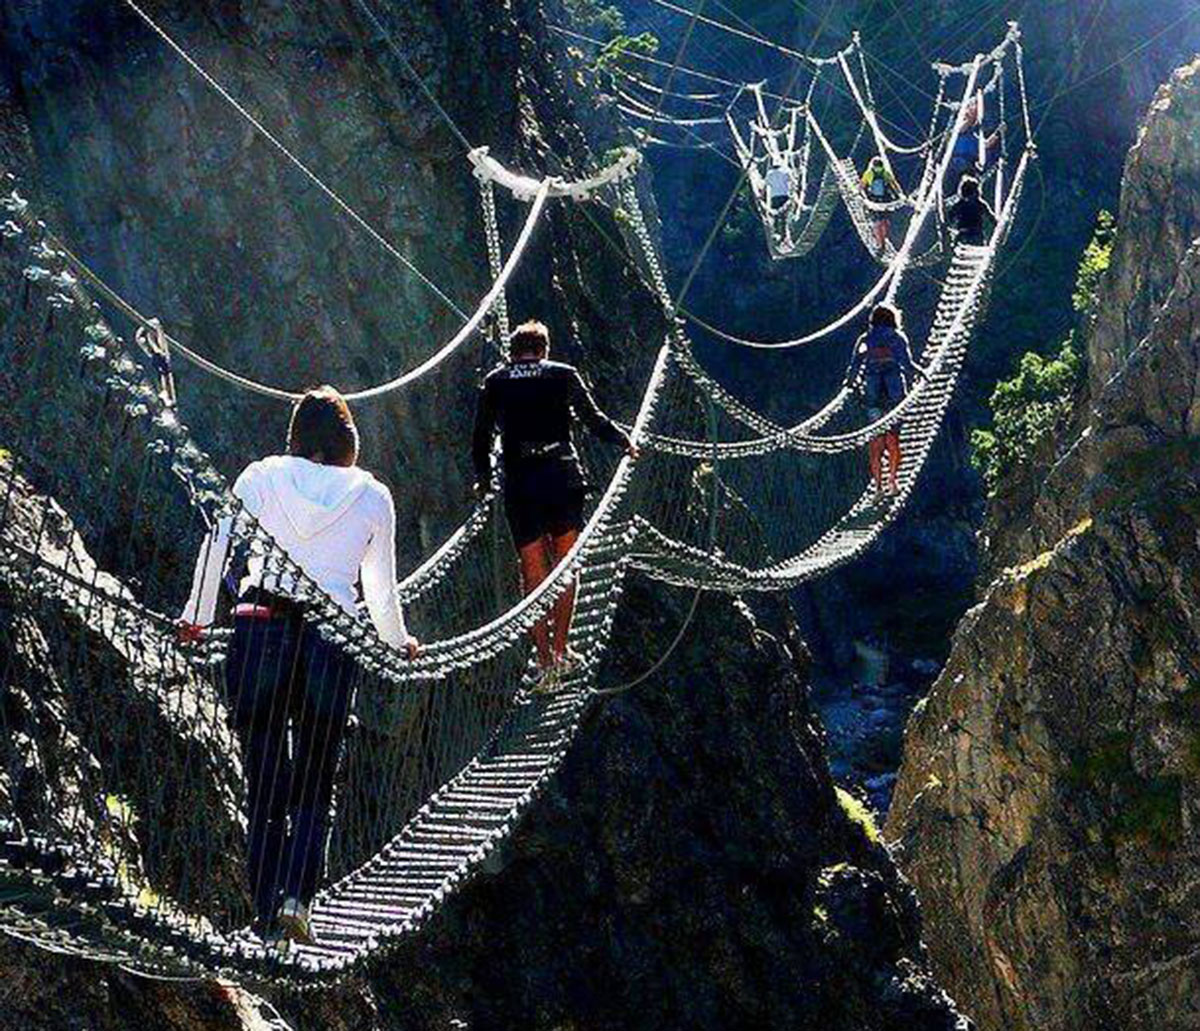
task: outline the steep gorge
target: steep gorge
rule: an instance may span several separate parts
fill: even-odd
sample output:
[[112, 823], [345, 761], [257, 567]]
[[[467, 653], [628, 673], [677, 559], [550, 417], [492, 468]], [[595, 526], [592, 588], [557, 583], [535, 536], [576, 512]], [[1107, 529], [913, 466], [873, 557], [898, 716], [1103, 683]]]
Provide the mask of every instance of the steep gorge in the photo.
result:
[[[933, 97], [929, 60], [963, 61], [1000, 40], [1006, 19], [1019, 19], [1024, 36], [1030, 99], [1041, 152], [986, 319], [976, 335], [962, 388], [913, 508], [866, 561], [826, 578], [798, 598], [806, 633], [821, 666], [843, 684], [854, 675], [855, 643], [864, 642], [888, 652], [898, 669], [916, 659], [944, 660], [946, 640], [971, 600], [978, 557], [973, 533], [983, 514], [982, 489], [970, 463], [969, 430], [984, 418], [987, 398], [1021, 353], [1056, 349], [1071, 325], [1070, 291], [1078, 257], [1102, 208], [1116, 208], [1122, 159], [1157, 86], [1200, 47], [1200, 23], [1189, 0], [982, 3], [977, 0], [906, 3], [845, 2], [797, 4], [790, 0], [732, 0], [705, 8], [706, 16], [807, 52], [830, 53], [860, 29], [888, 132], [922, 138]], [[877, 273], [843, 214], [837, 214], [816, 253], [790, 262], [769, 260], [755, 215], [742, 197], [696, 276], [688, 301], [695, 311], [740, 334], [779, 339], [820, 326], [856, 301]], [[858, 326], [828, 343], [798, 352], [750, 353], [697, 334], [705, 360], [732, 387], [781, 417], [800, 417], [839, 380]], [[665, 252], [681, 275], [689, 268], [737, 181], [737, 170], [707, 154], [650, 149], [664, 223]], [[783, 91], [795, 67], [777, 53], [701, 24], [688, 39], [683, 64], [720, 75], [751, 80], [769, 75], [772, 88]], [[660, 59], [674, 57], [689, 19], [646, 0], [618, 2], [633, 27], [661, 37]], [[936, 298], [936, 282], [917, 274], [900, 297], [911, 327], [919, 334]], [[840, 96], [827, 117], [847, 119], [855, 108]], [[897, 605], [896, 579], [903, 581], [905, 605]], [[722, 130], [703, 134], [720, 140]]]
[[[498, 860], [449, 902], [423, 935], [334, 992], [274, 999], [295, 1028], [748, 1028], [766, 1025], [952, 1031], [964, 1024], [927, 972], [915, 906], [861, 811], [834, 790], [807, 695], [808, 662], [785, 607], [706, 600], [693, 633], [663, 676], [594, 710], [560, 777]], [[294, 387], [317, 378], [362, 385], [410, 365], [456, 324], [420, 287], [352, 234], [119, 6], [94, 0], [14, 0], [0, 5], [0, 152], [55, 223], [120, 287], [206, 352], [239, 369]], [[462, 304], [487, 283], [473, 186], [456, 143], [347, 3], [322, 4], [313, 18], [288, 5], [212, 2], [152, 5], [192, 50], [298, 146]], [[523, 0], [506, 5], [437, 2], [388, 6], [418, 64], [468, 133], [524, 168], [588, 169], [606, 141], [577, 127], [603, 121], [573, 89], [541, 4]], [[654, 305], [583, 217], [556, 209], [513, 291], [514, 312], [547, 312], [563, 354], [586, 365], [607, 404], [620, 411], [638, 392], [639, 364], [657, 344]], [[179, 1029], [261, 1027], [267, 1010], [248, 996], [203, 985], [161, 985], [120, 970], [5, 945], [0, 957], [0, 1026]], [[480, 359], [475, 351], [424, 389], [364, 411], [365, 461], [394, 486], [399, 502], [404, 566], [435, 544], [466, 507], [464, 434]], [[180, 369], [185, 416], [226, 473], [278, 443], [284, 413]], [[684, 601], [638, 584], [622, 619], [609, 675], [617, 684], [662, 652], [684, 615]], [[0, 636], [10, 658], [28, 659], [31, 615], [0, 595]], [[69, 740], [70, 721], [48, 692], [37, 705], [13, 688], [9, 700], [45, 720], [47, 739]], [[87, 419], [66, 410], [40, 462], [69, 461]], [[5, 353], [19, 369], [29, 319], [19, 296], [6, 302]], [[33, 789], [57, 790], [54, 755], [29, 773]], [[63, 348], [62, 376], [74, 375], [74, 351]], [[14, 251], [3, 252], [4, 273], [20, 273]]]

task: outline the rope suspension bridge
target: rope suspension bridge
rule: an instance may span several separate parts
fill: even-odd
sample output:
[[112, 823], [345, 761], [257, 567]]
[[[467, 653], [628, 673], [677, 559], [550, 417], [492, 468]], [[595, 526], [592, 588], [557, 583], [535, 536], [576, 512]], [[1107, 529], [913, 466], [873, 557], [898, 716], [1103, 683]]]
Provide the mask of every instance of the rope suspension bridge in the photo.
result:
[[[0, 803], [0, 930], [47, 949], [102, 959], [160, 975], [214, 976], [303, 987], [333, 980], [414, 933], [501, 844], [558, 768], [590, 705], [608, 691], [599, 678], [627, 578], [634, 574], [697, 591], [783, 591], [860, 557], [906, 508], [946, 415], [1035, 151], [1030, 126], [1011, 130], [993, 176], [997, 226], [982, 246], [946, 239], [940, 227], [950, 162], [983, 90], [999, 99], [1014, 86], [1027, 113], [1017, 27], [995, 50], [961, 66], [940, 65], [929, 138], [916, 148], [896, 148], [883, 133], [857, 38], [836, 56], [810, 60], [814, 83], [827, 70], [842, 74], [861, 114], [851, 156], [862, 142], [921, 165], [903, 204], [903, 239], [880, 257], [886, 268], [864, 299], [826, 327], [793, 340], [753, 341], [704, 325], [747, 352], [828, 343], [877, 301], [896, 302], [910, 270], [923, 262], [947, 262], [940, 296], [920, 353], [926, 374], [895, 409], [866, 422], [853, 384], [844, 384], [822, 408], [791, 426], [769, 417], [718, 383], [695, 356], [679, 297], [672, 296], [638, 192], [639, 153], [629, 148], [588, 179], [529, 178], [468, 143], [468, 165], [477, 180], [492, 284], [452, 337], [406, 374], [345, 395], [360, 403], [418, 385], [482, 333], [502, 352], [509, 332], [506, 292], [550, 204], [581, 204], [612, 212], [625, 258], [661, 307], [663, 339], [647, 349], [644, 388], [628, 423], [642, 457], [593, 460], [608, 475], [574, 547], [535, 591], [517, 598], [514, 574], [495, 564], [496, 483], [456, 530], [396, 585], [425, 648], [412, 659], [381, 641], [370, 623], [332, 600], [249, 515], [187, 426], [162, 380], [166, 357], [139, 335], [130, 343], [109, 321], [113, 312], [144, 330], [159, 327], [54, 234], [13, 174], [4, 173], [0, 232], [19, 253], [28, 305], [9, 319], [8, 332], [23, 340], [0, 457], [0, 595], [7, 610]], [[223, 689], [230, 631], [214, 630], [200, 644], [181, 644], [173, 616], [187, 592], [185, 561], [215, 529], [303, 603], [307, 620], [354, 658], [357, 706], [339, 765], [326, 880], [312, 906], [316, 944], [274, 948], [249, 931], [251, 905], [244, 884], [243, 768]], [[776, 256], [813, 249], [839, 195], [854, 221], [870, 219], [849, 157], [840, 160], [807, 99], [770, 119], [761, 86], [740, 84], [735, 103], [749, 96], [755, 113], [747, 136], [717, 93], [682, 93], [632, 80], [624, 107], [657, 122], [667, 93], [714, 111], [707, 124], [727, 126], [756, 198], [765, 180], [761, 162], [785, 160], [794, 174], [789, 213], [764, 222]], [[122, 1], [367, 235], [452, 305], [441, 291], [133, 2]], [[538, 692], [529, 634], [573, 586], [578, 592], [569, 639], [580, 660], [553, 693]], [[899, 426], [904, 456], [896, 496], [878, 500], [864, 470], [863, 446]], [[166, 332], [167, 352], [236, 388], [287, 402], [296, 393], [228, 369]], [[496, 210], [500, 200], [527, 207], [522, 229], [506, 255]], [[79, 353], [77, 373], [61, 357], [68, 346]]]
[[[812, 73], [802, 100], [769, 92], [763, 83], [737, 83], [703, 73], [689, 72], [726, 88], [725, 92], [689, 93], [663, 90], [615, 61], [608, 62], [619, 110], [632, 121], [635, 136], [645, 145], [703, 150], [722, 156], [743, 170], [756, 210], [762, 220], [770, 254], [775, 259], [804, 257], [817, 246], [840, 200], [863, 246], [874, 259], [888, 267], [897, 255], [892, 241], [875, 237], [876, 221], [912, 211], [936, 169], [937, 145], [944, 139], [960, 103], [946, 96], [948, 80], [967, 71], [966, 65], [933, 64], [938, 83], [926, 138], [912, 146], [896, 143], [885, 129], [872, 82], [867, 52], [857, 31], [844, 48], [822, 59], [778, 45], [754, 33], [702, 16], [701, 23], [759, 44], [803, 63]], [[1006, 74], [1017, 76], [1021, 106], [1021, 131], [1026, 140], [1033, 136], [1024, 80], [1024, 64], [1019, 28], [1013, 22], [1003, 40], [988, 56], [988, 79], [971, 94], [974, 143], [985, 180], [993, 182], [995, 208], [1000, 209], [1005, 192], [1004, 175], [1011, 167], [1006, 106]], [[840, 155], [814, 101], [820, 89], [833, 90], [854, 104], [859, 122], [848, 150]], [[873, 155], [896, 188], [891, 199], [874, 199], [865, 193], [857, 156], [865, 142], [873, 145]], [[936, 222], [927, 229], [925, 246], [909, 262], [917, 267], [942, 262], [946, 232], [943, 202], [938, 202]], [[894, 163], [918, 161], [916, 186], [905, 192]], [[990, 161], [986, 114], [994, 99], [998, 160]], [[701, 135], [707, 127], [726, 127], [735, 158], [726, 156], [719, 139]], [[631, 47], [620, 52], [625, 61], [660, 63]], [[694, 115], [680, 115], [664, 110], [667, 100], [693, 108]], [[679, 15], [690, 13], [666, 0], [652, 1]], [[570, 38], [588, 41], [586, 36], [561, 29]], [[768, 112], [768, 100], [778, 101], [774, 114]]]

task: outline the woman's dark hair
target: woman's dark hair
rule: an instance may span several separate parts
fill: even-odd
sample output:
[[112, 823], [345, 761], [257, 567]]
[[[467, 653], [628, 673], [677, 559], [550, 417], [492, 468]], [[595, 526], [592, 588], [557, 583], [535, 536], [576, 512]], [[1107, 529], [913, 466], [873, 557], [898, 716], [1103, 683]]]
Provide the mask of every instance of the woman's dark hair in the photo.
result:
[[886, 327], [894, 329], [899, 328], [900, 317], [898, 311], [890, 305], [880, 304], [873, 309], [870, 321], [872, 327]]
[[340, 393], [331, 386], [323, 386], [306, 392], [293, 409], [288, 432], [288, 454], [327, 465], [352, 466], [357, 461], [359, 442], [358, 432], [348, 405]]
[[545, 324], [536, 320], [531, 320], [523, 323], [514, 330], [510, 339], [510, 351], [513, 357], [543, 356], [548, 352], [550, 344], [550, 332]]
[[964, 176], [961, 180], [959, 186], [959, 196], [965, 198], [978, 198], [980, 185], [978, 179], [972, 176]]

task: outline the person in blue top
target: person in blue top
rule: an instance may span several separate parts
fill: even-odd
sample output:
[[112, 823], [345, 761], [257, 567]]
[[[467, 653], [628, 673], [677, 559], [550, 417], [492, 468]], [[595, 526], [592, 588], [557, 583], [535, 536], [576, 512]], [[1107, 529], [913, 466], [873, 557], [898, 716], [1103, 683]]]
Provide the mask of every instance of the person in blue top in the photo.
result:
[[955, 194], [963, 177], [968, 174], [978, 177], [982, 176], [992, 153], [1002, 139], [1003, 123], [985, 141], [981, 152], [979, 137], [980, 102], [977, 96], [970, 104], [963, 118], [963, 126], [955, 144], [948, 168], [946, 192], [949, 196]]
[[[878, 422], [905, 397], [915, 378], [925, 376], [925, 370], [913, 359], [908, 339], [901, 330], [901, 313], [888, 304], [880, 304], [872, 311], [869, 330], [856, 342], [846, 379], [847, 386], [854, 387], [861, 381], [870, 423]], [[883, 457], [885, 451], [888, 457], [887, 493], [895, 494], [898, 488], [897, 479], [901, 458], [899, 424], [871, 439], [869, 455], [871, 474], [879, 496], [884, 494]]]

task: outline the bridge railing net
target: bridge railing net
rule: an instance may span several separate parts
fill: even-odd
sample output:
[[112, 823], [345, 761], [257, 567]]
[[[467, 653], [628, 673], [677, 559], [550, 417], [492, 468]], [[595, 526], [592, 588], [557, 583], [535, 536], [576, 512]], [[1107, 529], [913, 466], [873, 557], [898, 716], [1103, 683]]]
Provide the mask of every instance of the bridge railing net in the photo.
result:
[[[35, 702], [0, 707], [5, 753], [0, 778], [0, 813], [7, 835], [31, 830], [49, 847], [66, 849], [80, 869], [106, 871], [132, 905], [190, 923], [196, 932], [236, 930], [253, 916], [245, 876], [247, 730], [225, 685], [229, 618], [198, 647], [181, 646], [173, 619], [188, 593], [193, 561], [217, 523], [231, 526], [233, 569], [253, 551], [263, 559], [263, 577], [293, 581], [316, 608], [301, 633], [328, 636], [356, 655], [349, 694], [357, 698], [334, 796], [328, 874], [333, 881], [359, 868], [404, 828], [434, 793], [494, 740], [528, 681], [528, 630], [571, 581], [560, 573], [533, 604], [520, 600], [509, 539], [495, 498], [483, 502], [448, 546], [398, 585], [412, 631], [429, 641], [428, 658], [410, 662], [388, 651], [361, 620], [333, 610], [292, 563], [229, 499], [224, 483], [162, 398], [142, 356], [117, 337], [29, 215], [25, 253], [7, 285], [17, 300], [8, 327], [16, 346], [4, 390], [13, 402], [0, 418], [5, 449], [0, 455], [0, 588], [10, 618], [0, 622], [6, 686], [23, 699], [51, 699], [44, 714]], [[589, 457], [597, 483], [613, 483], [614, 455], [597, 453]], [[258, 672], [270, 678], [273, 656], [264, 651]], [[313, 734], [330, 733], [333, 721], [316, 719]], [[609, 490], [602, 499], [612, 509], [622, 492]], [[226, 613], [234, 597], [226, 593], [217, 610]]]

